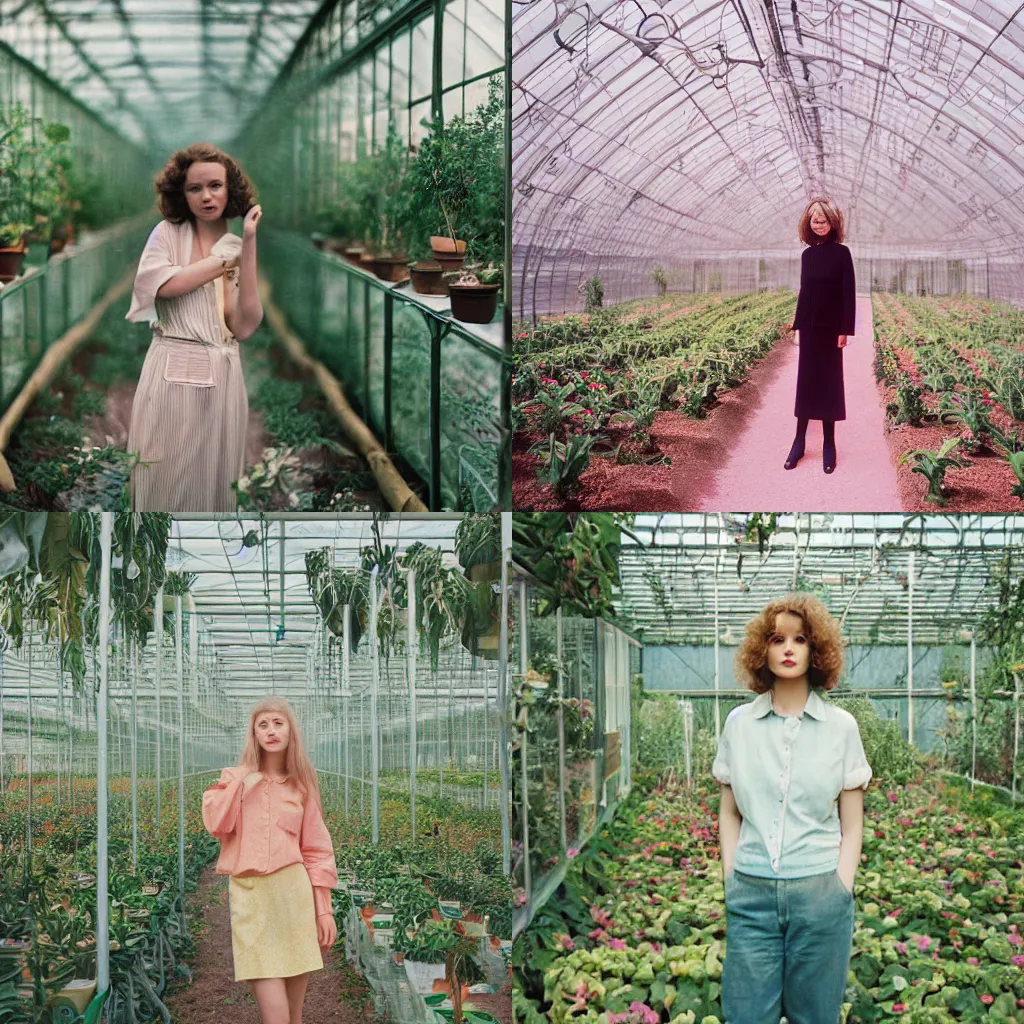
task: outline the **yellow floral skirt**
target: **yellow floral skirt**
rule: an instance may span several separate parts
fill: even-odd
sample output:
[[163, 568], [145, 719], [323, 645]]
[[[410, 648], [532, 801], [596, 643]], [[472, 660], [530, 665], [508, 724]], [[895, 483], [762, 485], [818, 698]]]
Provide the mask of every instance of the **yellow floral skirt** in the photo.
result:
[[229, 895], [235, 980], [288, 977], [324, 968], [318, 940], [312, 885], [303, 863], [296, 863], [265, 876], [229, 877]]

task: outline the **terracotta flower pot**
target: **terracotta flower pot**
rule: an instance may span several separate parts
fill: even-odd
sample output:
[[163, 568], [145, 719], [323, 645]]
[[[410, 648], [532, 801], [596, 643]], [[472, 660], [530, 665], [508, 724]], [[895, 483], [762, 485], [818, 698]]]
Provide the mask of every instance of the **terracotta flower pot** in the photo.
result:
[[398, 256], [377, 257], [373, 264], [373, 271], [378, 278], [393, 283], [397, 283], [409, 279], [410, 273], [404, 255]]
[[419, 260], [411, 268], [411, 278], [414, 290], [418, 293], [439, 296], [444, 296], [448, 294], [448, 286], [443, 277], [444, 269], [437, 261], [427, 260]]
[[361, 257], [365, 250], [363, 246], [350, 246], [344, 248], [340, 254], [344, 256], [342, 257], [354, 265], [359, 265]]
[[464, 322], [485, 324], [491, 322], [495, 316], [497, 305], [498, 284], [463, 285], [449, 284], [449, 292], [453, 317]]
[[0, 247], [0, 282], [7, 284], [14, 280], [20, 272], [22, 264], [27, 254], [27, 246], [23, 238], [17, 246]]
[[463, 240], [454, 241], [448, 236], [431, 236], [431, 243], [434, 260], [441, 264], [445, 271], [451, 271], [458, 270], [464, 262], [467, 242]]

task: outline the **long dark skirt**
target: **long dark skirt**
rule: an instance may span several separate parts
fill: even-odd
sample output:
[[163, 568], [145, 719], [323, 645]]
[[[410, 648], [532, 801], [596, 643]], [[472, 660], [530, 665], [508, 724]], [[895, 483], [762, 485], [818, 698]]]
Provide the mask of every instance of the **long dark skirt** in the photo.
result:
[[795, 410], [795, 417], [802, 418], [828, 420], [842, 420], [846, 419], [843, 367], [843, 349], [838, 347], [838, 334], [802, 328], [799, 332], [799, 352]]

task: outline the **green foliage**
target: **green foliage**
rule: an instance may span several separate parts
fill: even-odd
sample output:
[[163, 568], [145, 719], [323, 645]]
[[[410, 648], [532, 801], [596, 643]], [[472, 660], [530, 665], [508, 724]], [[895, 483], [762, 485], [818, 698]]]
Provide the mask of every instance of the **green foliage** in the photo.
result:
[[831, 702], [849, 712], [856, 719], [867, 761], [872, 769], [873, 777], [884, 779], [894, 784], [903, 785], [919, 779], [924, 765], [924, 757], [902, 737], [898, 723], [894, 719], [882, 720], [869, 699], [864, 697], [832, 697], [828, 698]]
[[912, 472], [920, 473], [928, 481], [929, 489], [925, 499], [939, 505], [945, 505], [945, 499], [942, 492], [944, 475], [949, 468], [963, 468], [967, 463], [951, 454], [962, 441], [961, 437], [951, 437], [946, 439], [938, 451], [926, 449], [918, 449], [906, 452], [898, 459], [901, 465], [913, 460]]
[[453, 240], [466, 240], [466, 258], [484, 264], [500, 264], [504, 258], [505, 183], [504, 160], [504, 101], [501, 75], [489, 80], [488, 101], [466, 116], [455, 116], [445, 123], [440, 119], [422, 122], [427, 130], [410, 165], [407, 181], [409, 202], [404, 215], [421, 249], [431, 235], [446, 235]]
[[596, 276], [586, 282], [584, 286], [585, 298], [585, 312], [589, 313], [601, 308], [603, 304], [604, 291], [603, 284], [600, 278]]
[[922, 418], [928, 413], [923, 401], [921, 388], [915, 385], [908, 374], [901, 373], [897, 387], [896, 401], [888, 404], [886, 410], [887, 415], [893, 424], [908, 423], [914, 426], [922, 426]]
[[651, 270], [651, 277], [658, 289], [658, 294], [661, 296], [665, 295], [669, 282], [668, 274], [662, 266], [658, 264]]
[[632, 526], [634, 515], [629, 513], [589, 513], [585, 515], [552, 512], [516, 513], [512, 518], [513, 558], [531, 572], [542, 587], [545, 596], [539, 608], [541, 617], [561, 606], [569, 612], [591, 617], [614, 616], [613, 596], [619, 585], [618, 561], [621, 531]]
[[538, 442], [530, 448], [530, 454], [537, 456], [540, 461], [538, 473], [552, 488], [557, 497], [564, 498], [569, 496], [578, 488], [581, 475], [589, 467], [591, 447], [605, 438], [601, 435], [587, 434], [570, 434], [565, 442], [557, 440], [552, 432], [546, 440]]

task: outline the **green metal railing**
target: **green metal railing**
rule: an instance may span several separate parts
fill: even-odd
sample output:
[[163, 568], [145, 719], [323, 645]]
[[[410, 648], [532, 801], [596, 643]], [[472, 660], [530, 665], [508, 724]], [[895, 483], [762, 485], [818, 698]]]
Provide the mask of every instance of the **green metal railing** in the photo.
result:
[[389, 452], [396, 452], [429, 486], [429, 508], [489, 510], [498, 506], [500, 490], [498, 449], [501, 442], [502, 310], [489, 326], [466, 325], [451, 318], [447, 300], [416, 295], [407, 284], [399, 288], [316, 248], [304, 238], [263, 228], [269, 243], [261, 247], [260, 262], [273, 287], [273, 299], [305, 343], [310, 354], [325, 364], [342, 384], [349, 398]]
[[59, 254], [31, 272], [0, 289], [0, 409], [8, 407], [51, 343], [84, 318], [101, 297], [139, 255], [152, 228], [152, 214], [148, 214], [89, 236], [71, 253]]

